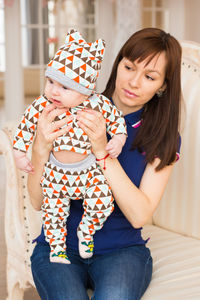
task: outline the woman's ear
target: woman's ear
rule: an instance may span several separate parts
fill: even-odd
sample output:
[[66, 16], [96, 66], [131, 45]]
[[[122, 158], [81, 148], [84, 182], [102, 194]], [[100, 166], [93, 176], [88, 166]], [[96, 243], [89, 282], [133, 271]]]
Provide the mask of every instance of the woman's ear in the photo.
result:
[[166, 90], [167, 86], [166, 82], [164, 82], [162, 86], [163, 87], [160, 87], [158, 91], [157, 90], [156, 94], [159, 98], [162, 97], [162, 96]]
[[164, 93], [167, 88], [167, 84], [168, 83], [164, 82], [161, 88], [161, 89]]

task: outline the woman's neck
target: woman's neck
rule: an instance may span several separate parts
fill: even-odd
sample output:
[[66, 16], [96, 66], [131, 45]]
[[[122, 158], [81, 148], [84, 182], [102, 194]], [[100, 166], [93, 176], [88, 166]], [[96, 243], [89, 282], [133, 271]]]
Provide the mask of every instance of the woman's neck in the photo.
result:
[[121, 110], [124, 116], [137, 111], [141, 109], [144, 106], [142, 105], [129, 106], [123, 103], [122, 102], [119, 97], [115, 94], [115, 93], [114, 91], [112, 98], [113, 102], [118, 109]]

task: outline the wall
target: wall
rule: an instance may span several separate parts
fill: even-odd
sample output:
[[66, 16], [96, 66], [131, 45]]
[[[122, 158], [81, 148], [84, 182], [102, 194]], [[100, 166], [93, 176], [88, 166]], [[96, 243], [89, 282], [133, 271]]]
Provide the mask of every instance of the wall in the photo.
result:
[[199, 15], [200, 9], [200, 0], [165, 0], [165, 4], [169, 11], [169, 33], [170, 33], [179, 40], [188, 40], [198, 42], [200, 43], [200, 19]]
[[166, 5], [169, 11], [169, 33], [179, 40], [181, 40], [185, 39], [185, 8], [184, 1], [186, 0], [166, 0]]
[[97, 9], [96, 21], [98, 25], [97, 26], [97, 30], [96, 34], [97, 38], [101, 38], [100, 37], [106, 41], [106, 46], [105, 53], [100, 73], [100, 75], [97, 81], [97, 90], [98, 92], [102, 92], [105, 88], [106, 83], [109, 77], [111, 71], [113, 60], [112, 56], [113, 40], [113, 33], [115, 28], [114, 25], [114, 6], [112, 1], [104, 0], [98, 0], [97, 3], [98, 8]]
[[128, 0], [124, 1], [120, 0], [97, 0], [98, 9], [97, 10], [98, 13], [97, 18], [97, 37], [102, 37], [106, 42], [106, 49], [104, 59], [102, 65], [102, 69], [97, 84], [97, 91], [101, 92], [104, 90], [110, 74], [113, 63], [121, 47], [128, 38], [136, 31], [141, 28], [141, 0]]
[[188, 40], [194, 41], [200, 43], [200, 0], [185, 0], [185, 39]]

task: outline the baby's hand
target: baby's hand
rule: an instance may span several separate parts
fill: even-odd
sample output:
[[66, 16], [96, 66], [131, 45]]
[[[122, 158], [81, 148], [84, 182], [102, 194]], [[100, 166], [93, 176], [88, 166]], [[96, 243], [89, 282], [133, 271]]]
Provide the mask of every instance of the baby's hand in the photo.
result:
[[121, 152], [126, 140], [127, 136], [124, 134], [120, 134], [113, 136], [111, 140], [107, 143], [106, 148], [106, 152], [107, 150], [111, 158], [115, 158], [118, 157], [118, 156]]
[[34, 168], [31, 162], [24, 152], [14, 149], [13, 150], [14, 155], [17, 168], [18, 168], [23, 171], [27, 173], [34, 173]]

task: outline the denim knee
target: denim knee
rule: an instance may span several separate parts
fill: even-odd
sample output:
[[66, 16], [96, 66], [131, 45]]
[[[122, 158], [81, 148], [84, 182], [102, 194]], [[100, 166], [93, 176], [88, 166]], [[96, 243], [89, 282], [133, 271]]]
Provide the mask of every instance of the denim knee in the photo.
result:
[[72, 257], [74, 263], [69, 265], [58, 263], [51, 263], [49, 259], [50, 247], [46, 244], [38, 243], [35, 248], [31, 257], [31, 265], [33, 277], [37, 290], [42, 300], [80, 300], [88, 300], [87, 289], [87, 272], [83, 264], [80, 263], [79, 260]]
[[94, 286], [94, 293], [93, 300], [114, 300], [112, 299], [119, 300], [123, 299], [130, 300], [139, 300], [144, 292], [148, 286], [150, 282], [152, 273], [152, 262], [151, 255], [149, 249], [143, 245], [129, 247], [114, 251], [108, 255], [104, 255], [100, 258], [96, 260], [89, 270], [90, 275]]

